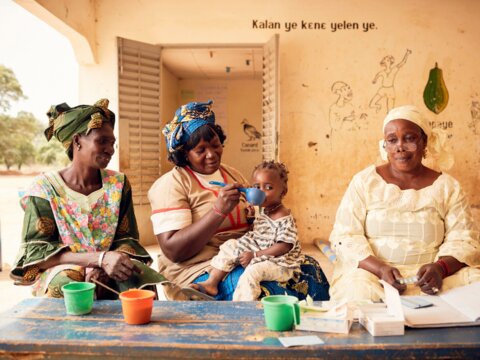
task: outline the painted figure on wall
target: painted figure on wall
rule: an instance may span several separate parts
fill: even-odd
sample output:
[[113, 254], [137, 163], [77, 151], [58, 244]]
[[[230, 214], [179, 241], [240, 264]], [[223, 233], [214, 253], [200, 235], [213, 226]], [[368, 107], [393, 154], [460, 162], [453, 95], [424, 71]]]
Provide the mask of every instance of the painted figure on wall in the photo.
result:
[[434, 113], [438, 114], [443, 111], [446, 107], [448, 103], [449, 99], [449, 93], [447, 88], [443, 77], [443, 73], [442, 69], [438, 67], [437, 61], [434, 68], [429, 71], [429, 77], [423, 93], [424, 102], [427, 108]]
[[332, 84], [331, 90], [333, 94], [337, 95], [336, 101], [330, 106], [329, 113], [329, 119], [332, 135], [333, 131], [346, 130], [358, 130], [361, 128], [361, 124], [357, 121], [358, 117], [364, 124], [368, 114], [362, 112], [359, 116], [357, 111], [356, 113], [353, 103], [352, 105], [353, 93], [351, 87], [346, 83], [342, 81], [337, 81]]
[[261, 138], [261, 134], [254, 126], [249, 123], [247, 119], [243, 119], [241, 123], [243, 126], [243, 130], [245, 134], [248, 138], [248, 141], [256, 141], [256, 140]]
[[471, 120], [468, 125], [472, 132], [476, 135], [480, 134], [480, 102], [478, 101], [472, 101], [470, 109], [471, 115]]
[[377, 113], [381, 110], [384, 104], [386, 105], [386, 113], [395, 106], [395, 93], [394, 84], [395, 78], [400, 68], [404, 66], [412, 50], [407, 49], [403, 59], [398, 64], [394, 65], [395, 61], [394, 57], [390, 55], [385, 56], [379, 64], [384, 68], [376, 74], [372, 82], [375, 85], [380, 78], [381, 80], [381, 85], [369, 103], [369, 107], [375, 109]]
[[342, 81], [337, 81], [333, 83], [331, 90], [333, 94], [337, 94], [337, 98], [335, 102], [330, 107], [329, 113], [329, 117], [330, 125], [332, 130], [351, 129], [355, 127], [355, 111], [351, 101], [353, 97], [353, 93], [349, 85]]

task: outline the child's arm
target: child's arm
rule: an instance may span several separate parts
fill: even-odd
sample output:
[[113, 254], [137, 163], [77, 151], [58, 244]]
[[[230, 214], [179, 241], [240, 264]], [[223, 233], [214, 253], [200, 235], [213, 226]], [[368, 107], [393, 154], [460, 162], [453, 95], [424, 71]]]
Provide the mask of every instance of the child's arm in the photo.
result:
[[254, 252], [250, 251], [243, 252], [240, 256], [239, 259], [240, 264], [244, 267], [248, 266], [248, 265], [254, 257], [259, 257], [263, 255], [269, 255], [275, 257], [281, 256], [281, 255], [285, 254], [292, 249], [293, 245], [294, 244], [282, 242], [279, 242], [266, 249]]
[[293, 244], [284, 242], [279, 242], [277, 243], [276, 243], [270, 247], [256, 252], [256, 257], [259, 257], [263, 255], [269, 255], [275, 257], [277, 257], [285, 254], [290, 251], [293, 247]]

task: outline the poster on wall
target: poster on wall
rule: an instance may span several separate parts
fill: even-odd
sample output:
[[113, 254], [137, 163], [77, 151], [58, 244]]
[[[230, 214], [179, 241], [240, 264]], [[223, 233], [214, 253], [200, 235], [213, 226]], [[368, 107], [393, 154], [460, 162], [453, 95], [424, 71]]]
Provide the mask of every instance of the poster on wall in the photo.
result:
[[207, 101], [210, 99], [214, 101], [212, 109], [215, 113], [216, 123], [220, 125], [224, 130], [224, 131], [228, 133], [228, 123], [227, 100], [227, 94], [228, 88], [226, 83], [222, 82], [215, 82], [217, 83], [205, 84], [199, 84], [195, 90], [196, 96], [197, 101]]
[[260, 140], [262, 136], [260, 132], [256, 128], [254, 125], [250, 124], [247, 118], [244, 118], [241, 123], [243, 129], [244, 139], [241, 144], [240, 151], [243, 152], [260, 152]]

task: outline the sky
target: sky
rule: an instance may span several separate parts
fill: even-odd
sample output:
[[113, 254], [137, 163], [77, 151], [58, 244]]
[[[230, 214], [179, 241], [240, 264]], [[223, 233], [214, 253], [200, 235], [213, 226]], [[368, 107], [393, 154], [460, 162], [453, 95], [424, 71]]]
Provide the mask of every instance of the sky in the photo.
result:
[[27, 99], [13, 103], [9, 114], [16, 115], [18, 111], [25, 111], [33, 113], [36, 118], [46, 123], [47, 119], [46, 113], [50, 106], [65, 102], [72, 106], [78, 105], [78, 67], [72, 47], [66, 37], [50, 26], [11, 0], [0, 0], [0, 63], [14, 71], [17, 78]]

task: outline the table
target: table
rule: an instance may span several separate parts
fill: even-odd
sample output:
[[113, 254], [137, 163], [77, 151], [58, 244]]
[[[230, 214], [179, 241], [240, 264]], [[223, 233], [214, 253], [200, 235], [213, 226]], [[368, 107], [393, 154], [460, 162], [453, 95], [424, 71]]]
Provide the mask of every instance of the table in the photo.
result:
[[[269, 331], [264, 324], [261, 302], [183, 302], [155, 301], [151, 324], [134, 326], [123, 323], [120, 301], [97, 301], [91, 314], [83, 316], [67, 316], [62, 299], [31, 298], [22, 301], [15, 307], [0, 315], [0, 358], [12, 356], [28, 356], [36, 358], [144, 358], [186, 358], [190, 359], [211, 358], [246, 358], [250, 359], [313, 358], [349, 359], [362, 358], [419, 358], [477, 358], [480, 354], [480, 327], [429, 329], [406, 329], [405, 336], [383, 337], [373, 337], [357, 323], [353, 325], [349, 335], [328, 333], [298, 331], [282, 332]], [[324, 341], [323, 345], [286, 348], [279, 343], [278, 336], [317, 335]]]

